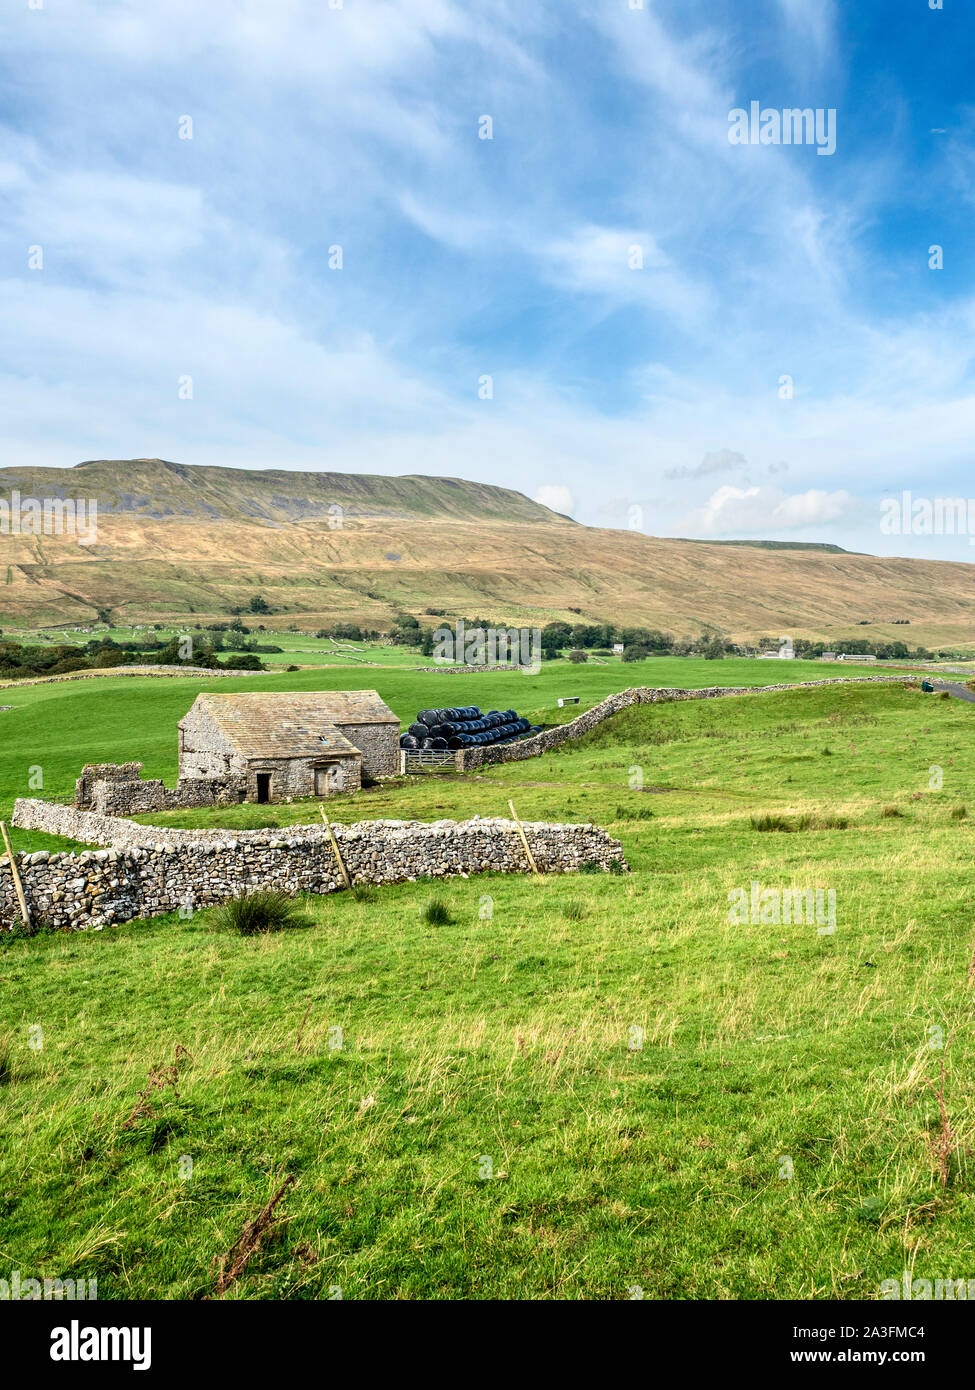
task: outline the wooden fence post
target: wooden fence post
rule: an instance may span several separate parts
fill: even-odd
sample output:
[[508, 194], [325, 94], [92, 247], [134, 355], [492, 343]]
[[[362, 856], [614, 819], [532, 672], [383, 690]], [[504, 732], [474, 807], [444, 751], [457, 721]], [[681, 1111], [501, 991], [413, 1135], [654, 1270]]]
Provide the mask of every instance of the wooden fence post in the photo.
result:
[[321, 815], [327, 829], [332, 848], [342, 877], [346, 888], [351, 891], [352, 885], [346, 869], [333, 831], [325, 810], [324, 806], [320, 806]]
[[530, 865], [533, 872], [539, 876], [539, 871], [531, 851], [521, 822], [513, 805], [513, 801], [509, 799], [508, 804], [513, 818], [516, 824]]
[[9, 838], [6, 823], [0, 820], [0, 830], [8, 857], [14, 885], [20, 908], [23, 924], [26, 929], [30, 929], [31, 921], [16, 862]]

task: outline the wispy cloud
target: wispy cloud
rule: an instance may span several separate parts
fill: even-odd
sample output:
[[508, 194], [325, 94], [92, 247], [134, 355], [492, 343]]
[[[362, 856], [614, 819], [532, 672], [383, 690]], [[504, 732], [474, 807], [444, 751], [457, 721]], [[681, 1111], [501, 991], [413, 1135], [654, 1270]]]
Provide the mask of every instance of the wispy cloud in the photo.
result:
[[678, 480], [702, 477], [717, 473], [747, 468], [747, 461], [744, 455], [739, 452], [725, 448], [707, 453], [698, 465], [692, 467], [683, 465], [676, 468], [667, 469], [664, 474], [665, 479]]

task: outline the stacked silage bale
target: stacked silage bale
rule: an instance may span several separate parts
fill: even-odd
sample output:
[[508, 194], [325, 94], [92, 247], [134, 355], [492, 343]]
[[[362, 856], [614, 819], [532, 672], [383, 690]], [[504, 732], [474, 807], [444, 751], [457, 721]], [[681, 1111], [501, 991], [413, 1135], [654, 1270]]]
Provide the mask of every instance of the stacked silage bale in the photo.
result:
[[476, 706], [420, 710], [416, 720], [400, 738], [400, 747], [413, 751], [447, 751], [503, 743], [536, 731], [529, 721], [512, 709], [484, 713]]

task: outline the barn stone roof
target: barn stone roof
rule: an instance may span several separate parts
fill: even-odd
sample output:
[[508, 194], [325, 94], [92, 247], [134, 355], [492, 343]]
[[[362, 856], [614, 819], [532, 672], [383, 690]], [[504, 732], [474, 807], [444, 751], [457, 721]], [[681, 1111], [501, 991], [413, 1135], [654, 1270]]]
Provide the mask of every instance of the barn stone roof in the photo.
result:
[[399, 721], [374, 690], [347, 692], [267, 693], [230, 694], [206, 693], [198, 696], [192, 708], [208, 715], [243, 756], [287, 758], [323, 757], [334, 751], [354, 755], [360, 752], [335, 726], [345, 724], [392, 724], [399, 728]]

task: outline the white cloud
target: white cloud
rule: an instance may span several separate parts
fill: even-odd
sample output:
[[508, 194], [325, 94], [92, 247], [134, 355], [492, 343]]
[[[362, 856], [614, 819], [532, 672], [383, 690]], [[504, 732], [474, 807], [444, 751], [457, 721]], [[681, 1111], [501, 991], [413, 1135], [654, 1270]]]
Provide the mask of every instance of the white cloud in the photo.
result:
[[74, 262], [84, 262], [87, 270], [111, 279], [113, 265], [135, 261], [144, 265], [173, 258], [197, 247], [202, 240], [205, 222], [203, 197], [199, 189], [160, 181], [79, 171], [49, 176], [24, 194], [18, 219], [25, 233]]
[[538, 488], [533, 499], [537, 503], [557, 512], [567, 515], [571, 515], [575, 506], [573, 495], [567, 487], [556, 485], [543, 485]]
[[845, 489], [830, 493], [812, 488], [804, 493], [785, 496], [773, 511], [772, 521], [774, 525], [789, 528], [795, 528], [822, 524], [837, 520], [845, 515], [854, 502], [851, 496]]
[[762, 532], [770, 535], [777, 530], [802, 528], [836, 521], [847, 513], [855, 500], [843, 489], [831, 493], [815, 489], [799, 494], [787, 495], [777, 488], [755, 486], [743, 489], [726, 484], [714, 492], [698, 516], [698, 523], [704, 534], [725, 535], [742, 532]]

